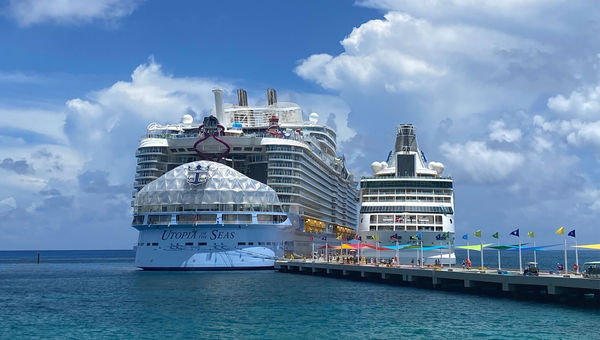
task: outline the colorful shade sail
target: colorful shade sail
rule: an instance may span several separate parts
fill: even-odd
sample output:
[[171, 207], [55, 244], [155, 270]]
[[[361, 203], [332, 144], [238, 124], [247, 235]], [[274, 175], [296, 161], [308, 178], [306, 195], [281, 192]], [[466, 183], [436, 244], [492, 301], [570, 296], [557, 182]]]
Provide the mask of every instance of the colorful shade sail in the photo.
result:
[[462, 246], [456, 246], [456, 248], [461, 249], [466, 249], [470, 250], [481, 251], [483, 245], [483, 248], [488, 247], [493, 244], [489, 243], [491, 244], [476, 245]]
[[591, 244], [587, 245], [583, 245], [573, 246], [574, 247], [580, 248], [593, 249], [600, 250], [600, 244]]

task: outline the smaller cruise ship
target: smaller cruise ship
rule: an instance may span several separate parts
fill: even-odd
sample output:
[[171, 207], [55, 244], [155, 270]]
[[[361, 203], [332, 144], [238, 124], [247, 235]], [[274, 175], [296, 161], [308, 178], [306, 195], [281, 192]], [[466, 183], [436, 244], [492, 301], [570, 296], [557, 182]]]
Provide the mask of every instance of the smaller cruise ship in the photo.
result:
[[397, 127], [397, 135], [394, 149], [385, 162], [373, 162], [371, 166], [373, 173], [373, 177], [363, 177], [360, 182], [361, 198], [359, 234], [363, 242], [370, 246], [361, 252], [367, 257], [391, 258], [398, 257], [398, 263], [427, 264], [454, 264], [456, 260], [453, 247], [455, 231], [453, 181], [450, 177], [442, 177], [444, 166], [438, 162], [427, 162], [423, 152], [418, 147], [414, 125], [404, 124]]
[[209, 161], [195, 161], [178, 166], [145, 186], [137, 193], [133, 203], [134, 211], [133, 227], [140, 231], [136, 254], [136, 266], [146, 270], [220, 270], [269, 269], [274, 267], [274, 261], [291, 251], [292, 243], [293, 227], [282, 207], [276, 192], [267, 185], [252, 179], [223, 164]]

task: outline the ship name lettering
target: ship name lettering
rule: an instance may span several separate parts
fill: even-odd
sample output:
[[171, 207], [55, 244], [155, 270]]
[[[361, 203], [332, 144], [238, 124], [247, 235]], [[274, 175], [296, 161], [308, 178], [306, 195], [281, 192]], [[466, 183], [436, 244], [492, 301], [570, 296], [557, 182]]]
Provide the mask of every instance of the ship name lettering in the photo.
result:
[[221, 239], [233, 239], [235, 236], [235, 232], [225, 232], [217, 230], [213, 230], [210, 237], [210, 240]]
[[197, 231], [176, 232], [169, 230], [164, 230], [162, 236], [162, 240], [177, 239], [195, 239], [197, 236]]

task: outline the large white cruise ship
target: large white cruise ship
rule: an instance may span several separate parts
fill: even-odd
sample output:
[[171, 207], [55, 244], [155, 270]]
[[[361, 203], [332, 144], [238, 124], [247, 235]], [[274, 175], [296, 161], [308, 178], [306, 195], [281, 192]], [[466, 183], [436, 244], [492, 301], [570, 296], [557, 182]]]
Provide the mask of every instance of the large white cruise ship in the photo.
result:
[[134, 203], [134, 214], [133, 227], [139, 230], [136, 258], [136, 266], [148, 270], [195, 270], [264, 269], [273, 268], [275, 259], [283, 256], [291, 245], [293, 233], [291, 223], [283, 211], [276, 193], [266, 185], [251, 179], [223, 164], [207, 161], [196, 161], [179, 166], [143, 187], [137, 194]]
[[[222, 97], [223, 91], [215, 89], [215, 105], [212, 114], [204, 118], [202, 122], [194, 122], [193, 116], [185, 115], [180, 123], [166, 124], [151, 123], [142, 139], [136, 152], [137, 164], [133, 196], [135, 200], [143, 188], [175, 168], [187, 163], [203, 160], [214, 161], [228, 166], [251, 178], [267, 185], [276, 192], [283, 209], [292, 224], [295, 237], [286, 251], [293, 254], [308, 256], [311, 252], [310, 236], [323, 235], [333, 238], [349, 238], [355, 235], [358, 217], [358, 184], [345, 166], [343, 157], [337, 156], [336, 133], [330, 128], [318, 123], [318, 114], [311, 112], [309, 121], [302, 120], [302, 110], [297, 104], [286, 102], [277, 102], [276, 92], [272, 89], [267, 90], [268, 104], [263, 106], [249, 106], [246, 93], [243, 89], [237, 91], [238, 105], [223, 103]], [[149, 243], [141, 238], [139, 243]], [[142, 218], [136, 214], [133, 220]]]
[[[363, 254], [368, 257], [392, 258], [398, 256], [398, 263], [429, 264], [440, 263], [453, 265], [456, 261], [453, 249], [454, 239], [454, 208], [453, 179], [441, 176], [444, 169], [443, 164], [438, 162], [427, 162], [423, 153], [418, 147], [414, 125], [404, 124], [397, 127], [397, 133], [394, 150], [390, 154], [386, 162], [373, 162], [371, 166], [373, 173], [373, 177], [363, 177], [360, 182], [361, 198], [359, 234], [363, 240], [372, 247], [379, 247], [379, 251], [372, 248], [363, 248]], [[388, 251], [394, 248], [398, 251]]]

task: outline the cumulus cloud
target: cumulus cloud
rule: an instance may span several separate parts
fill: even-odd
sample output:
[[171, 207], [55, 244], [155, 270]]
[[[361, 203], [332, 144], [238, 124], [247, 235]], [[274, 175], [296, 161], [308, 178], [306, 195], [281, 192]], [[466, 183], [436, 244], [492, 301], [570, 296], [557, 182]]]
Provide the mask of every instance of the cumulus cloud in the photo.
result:
[[563, 116], [574, 118], [587, 119], [600, 119], [600, 85], [594, 87], [581, 89], [573, 91], [568, 97], [563, 96], [562, 94], [549, 98], [547, 104], [550, 109]]
[[492, 149], [487, 146], [485, 142], [474, 141], [470, 141], [464, 144], [455, 144], [445, 143], [441, 145], [441, 150], [445, 153], [452, 164], [452, 169], [467, 174], [473, 181], [482, 183], [499, 181], [505, 179], [524, 164], [524, 157], [520, 154], [515, 152]]
[[152, 122], [165, 123], [178, 122], [185, 113], [197, 112], [196, 120], [209, 113], [214, 101], [212, 91], [216, 87], [225, 89], [226, 95], [231, 92], [232, 85], [207, 79], [188, 77], [177, 77], [163, 71], [161, 65], [150, 58], [148, 62], [137, 67], [133, 72], [129, 81], [119, 81], [107, 88], [92, 92], [83, 98], [74, 98], [66, 102], [66, 118], [65, 129], [70, 145], [82, 155], [87, 163], [85, 169], [93, 171], [108, 171], [110, 182], [121, 183], [130, 183], [136, 162], [133, 156], [138, 145], [138, 138], [145, 133], [147, 125]]
[[82, 22], [88, 22], [99, 19], [102, 20], [115, 20], [131, 14], [137, 7], [141, 1], [139, 0], [88, 0], [84, 1], [72, 0], [11, 0], [8, 10], [13, 17], [23, 26], [28, 26], [48, 22], [63, 24], [72, 24]]
[[296, 69], [296, 73], [306, 79], [312, 80], [329, 89], [342, 90], [350, 86], [358, 86], [362, 87], [375, 86], [389, 92], [414, 91], [434, 88], [434, 84], [445, 78], [455, 78], [471, 71], [471, 67], [478, 65], [485, 68], [485, 72], [479, 75], [482, 80], [491, 80], [495, 78], [503, 78], [517, 63], [526, 68], [530, 67], [527, 61], [546, 49], [544, 45], [531, 40], [482, 27], [454, 24], [436, 24], [399, 12], [389, 12], [384, 16], [384, 20], [371, 20], [354, 29], [341, 43], [345, 52], [337, 56], [325, 54], [317, 54], [304, 59]]
[[493, 121], [489, 124], [490, 134], [490, 139], [494, 141], [511, 143], [516, 142], [520, 140], [522, 135], [521, 130], [517, 129], [518, 128], [512, 129], [506, 129], [504, 121]]

